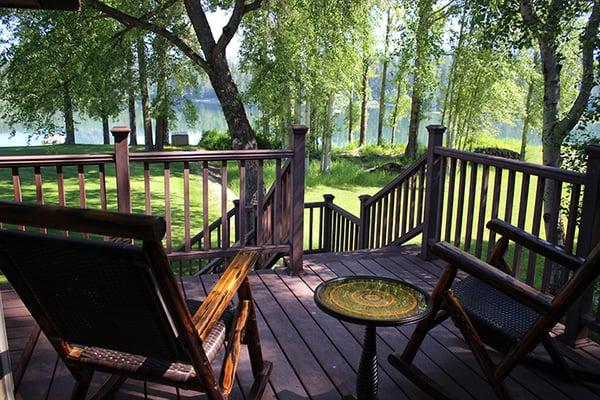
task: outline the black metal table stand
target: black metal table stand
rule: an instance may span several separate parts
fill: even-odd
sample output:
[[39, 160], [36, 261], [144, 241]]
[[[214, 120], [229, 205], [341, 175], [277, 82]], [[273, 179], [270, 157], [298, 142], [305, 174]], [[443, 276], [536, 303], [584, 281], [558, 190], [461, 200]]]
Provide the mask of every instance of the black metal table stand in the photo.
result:
[[376, 325], [366, 325], [363, 347], [358, 372], [356, 390], [357, 396], [357, 400], [376, 400], [378, 392], [378, 371], [376, 345]]

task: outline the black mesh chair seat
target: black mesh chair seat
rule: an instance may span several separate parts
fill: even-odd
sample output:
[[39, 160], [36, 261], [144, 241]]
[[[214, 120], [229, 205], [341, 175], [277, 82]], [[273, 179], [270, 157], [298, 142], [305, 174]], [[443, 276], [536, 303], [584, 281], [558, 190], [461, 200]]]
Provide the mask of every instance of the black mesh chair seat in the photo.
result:
[[[196, 378], [196, 373], [191, 365], [184, 363], [171, 363], [158, 359], [95, 347], [75, 345], [72, 354], [76, 354], [79, 362], [95, 367], [121, 370], [129, 374], [137, 375], [152, 380], [169, 380], [175, 383], [184, 384]], [[223, 315], [221, 319], [212, 329], [203, 342], [203, 347], [208, 359], [212, 362], [225, 342], [226, 335], [229, 329], [234, 316], [234, 310], [230, 307]], [[199, 308], [202, 302], [188, 299], [186, 302], [189, 309], [192, 314]]]
[[483, 341], [499, 351], [506, 353], [518, 341], [540, 316], [538, 313], [520, 303], [489, 285], [475, 278], [469, 276], [464, 279], [453, 284], [452, 289], [455, 295], [459, 298], [460, 302]]

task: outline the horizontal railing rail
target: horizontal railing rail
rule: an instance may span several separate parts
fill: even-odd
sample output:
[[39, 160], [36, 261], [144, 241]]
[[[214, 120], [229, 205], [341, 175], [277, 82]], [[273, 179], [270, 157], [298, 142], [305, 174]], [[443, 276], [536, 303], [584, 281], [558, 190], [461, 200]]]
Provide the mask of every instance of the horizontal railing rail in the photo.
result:
[[[207, 258], [229, 257], [243, 248], [257, 249], [264, 254], [271, 252], [293, 255], [290, 266], [293, 273], [302, 269], [301, 229], [298, 238], [293, 237], [292, 225], [302, 226], [303, 220], [293, 213], [296, 208], [303, 209], [304, 148], [305, 126], [292, 126], [292, 148], [279, 150], [184, 151], [139, 153], [130, 153], [128, 146], [129, 128], [116, 128], [112, 130], [115, 141], [114, 153], [92, 155], [0, 156], [0, 198], [10, 200], [104, 209], [160, 215], [165, 218], [167, 228], [164, 241], [167, 254], [173, 262], [179, 263], [180, 271], [197, 272], [206, 266]], [[286, 196], [272, 196], [264, 204], [265, 167], [275, 163], [274, 185]], [[265, 230], [263, 213], [266, 206], [279, 211], [276, 220], [281, 229], [269, 237], [262, 235]], [[230, 193], [232, 180], [240, 188], [238, 193]], [[231, 201], [240, 198], [241, 205], [230, 209]], [[284, 161], [288, 166], [283, 172], [281, 166]], [[108, 180], [106, 175], [114, 176], [114, 180]], [[280, 189], [282, 181], [286, 190]]]

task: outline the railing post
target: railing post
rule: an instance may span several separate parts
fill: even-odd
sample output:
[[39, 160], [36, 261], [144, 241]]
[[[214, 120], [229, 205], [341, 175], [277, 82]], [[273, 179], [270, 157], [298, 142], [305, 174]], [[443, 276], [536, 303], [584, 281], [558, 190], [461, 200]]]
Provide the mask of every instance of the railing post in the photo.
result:
[[130, 173], [129, 164], [129, 148], [128, 137], [130, 133], [130, 128], [122, 126], [112, 127], [111, 132], [114, 138], [115, 164], [116, 179], [118, 206], [118, 212], [131, 213]]
[[292, 150], [294, 154], [292, 162], [291, 209], [291, 225], [290, 230], [291, 253], [290, 274], [300, 274], [303, 269], [303, 254], [304, 214], [304, 191], [305, 169], [305, 141], [308, 128], [303, 125], [292, 125], [291, 129], [292, 133]]
[[431, 255], [429, 251], [429, 240], [436, 240], [439, 236], [441, 225], [441, 216], [439, 211], [440, 185], [440, 179], [443, 179], [437, 166], [439, 165], [438, 158], [434, 153], [435, 148], [441, 146], [443, 142], [443, 134], [446, 130], [446, 127], [439, 125], [428, 125], [427, 128], [429, 135], [428, 141], [427, 158], [426, 188], [425, 205], [425, 216], [421, 249], [421, 257], [425, 259], [430, 259]]
[[325, 206], [324, 204], [323, 238], [323, 249], [326, 253], [331, 251], [332, 235], [332, 211], [330, 206], [333, 202], [335, 195], [330, 194], [323, 195]]
[[[600, 145], [591, 145], [586, 148], [587, 159], [586, 174], [584, 186], [584, 193], [581, 216], [581, 223], [578, 238], [577, 255], [587, 257], [589, 253], [600, 241], [600, 201]], [[582, 339], [586, 339], [588, 335], [588, 330], [582, 322], [582, 317], [592, 311], [593, 293], [593, 285], [587, 291], [571, 308], [567, 314], [565, 322], [565, 331], [561, 338], [564, 342], [574, 347]]]
[[370, 213], [368, 212], [366, 202], [372, 197], [369, 195], [360, 195], [359, 199], [361, 203], [360, 206], [360, 211], [359, 242], [359, 249], [367, 249], [368, 245], [370, 218]]

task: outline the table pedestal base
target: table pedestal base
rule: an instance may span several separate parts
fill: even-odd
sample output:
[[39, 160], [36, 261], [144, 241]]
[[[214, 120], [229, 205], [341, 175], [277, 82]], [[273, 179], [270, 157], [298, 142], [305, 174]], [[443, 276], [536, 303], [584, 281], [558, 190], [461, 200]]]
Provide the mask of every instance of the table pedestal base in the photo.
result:
[[376, 327], [372, 325], [367, 325], [366, 327], [362, 352], [357, 376], [356, 395], [357, 400], [376, 400], [378, 392], [378, 370], [376, 344]]

